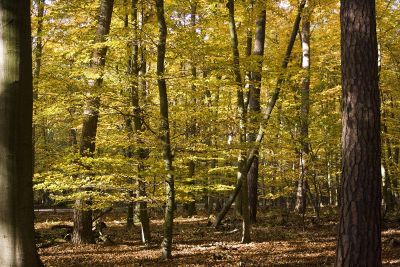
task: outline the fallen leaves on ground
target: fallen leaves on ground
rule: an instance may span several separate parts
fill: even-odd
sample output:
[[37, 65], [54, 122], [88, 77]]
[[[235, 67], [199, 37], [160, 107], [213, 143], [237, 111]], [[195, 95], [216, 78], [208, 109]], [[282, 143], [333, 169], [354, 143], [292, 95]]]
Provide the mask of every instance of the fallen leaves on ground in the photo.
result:
[[[105, 232], [112, 240], [113, 244], [101, 244], [81, 245], [77, 246], [63, 240], [63, 227], [53, 227], [57, 225], [71, 225], [72, 213], [36, 213], [37, 221], [36, 226], [39, 242], [47, 245], [39, 249], [40, 256], [46, 266], [64, 267], [95, 266], [209, 266], [333, 266], [334, 261], [336, 224], [333, 217], [321, 220], [318, 225], [311, 223], [288, 222], [281, 225], [274, 223], [274, 216], [264, 214], [260, 217], [259, 222], [252, 227], [252, 243], [243, 245], [239, 242], [241, 237], [240, 220], [234, 219], [228, 221], [223, 230], [216, 230], [207, 224], [208, 220], [207, 215], [190, 218], [179, 217], [175, 219], [173, 254], [173, 260], [165, 260], [160, 258], [160, 245], [163, 231], [162, 220], [152, 220], [152, 244], [149, 248], [140, 243], [140, 228], [138, 224], [128, 230], [125, 225], [123, 212], [113, 213], [104, 218], [107, 226]], [[400, 229], [398, 224], [393, 223], [388, 225], [382, 235], [384, 266], [400, 266], [400, 246], [395, 245], [400, 238]]]

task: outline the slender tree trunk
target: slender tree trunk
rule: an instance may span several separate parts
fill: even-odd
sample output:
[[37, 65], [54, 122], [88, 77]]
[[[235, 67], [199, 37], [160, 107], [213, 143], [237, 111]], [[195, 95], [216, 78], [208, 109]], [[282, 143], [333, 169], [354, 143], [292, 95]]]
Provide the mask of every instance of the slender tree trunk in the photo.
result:
[[[229, 13], [229, 25], [230, 29], [231, 43], [233, 58], [233, 68], [237, 90], [237, 106], [239, 115], [240, 125], [240, 143], [242, 144], [246, 142], [246, 108], [244, 104], [243, 83], [240, 70], [239, 53], [238, 44], [238, 40], [235, 22], [235, 13], [234, 0], [229, 0], [227, 6]], [[241, 199], [241, 203], [242, 207], [241, 211], [243, 227], [242, 238], [242, 243], [248, 243], [251, 241], [250, 232], [251, 234], [250, 226], [251, 228], [250, 222], [248, 202], [247, 176], [248, 170], [245, 165], [246, 160], [244, 151], [241, 151], [238, 160], [237, 181], [242, 184]]]
[[163, 156], [165, 165], [166, 177], [166, 199], [164, 225], [164, 234], [161, 247], [162, 249], [162, 257], [168, 259], [172, 257], [173, 219], [175, 200], [175, 194], [173, 170], [173, 163], [171, 150], [170, 137], [169, 118], [167, 88], [165, 78], [165, 56], [166, 50], [167, 28], [165, 20], [164, 7], [164, 0], [155, 0], [156, 4], [158, 25], [159, 27], [159, 41], [157, 45], [157, 82], [159, 90], [160, 106], [160, 114], [161, 118], [160, 125], [160, 132], [163, 149]]
[[342, 135], [342, 151], [343, 159], [340, 216], [336, 257], [336, 266], [381, 266], [381, 162], [380, 129], [380, 104], [378, 82], [378, 60], [376, 28], [375, 0], [341, 0], [342, 87], [343, 112], [342, 117], [343, 130]]
[[0, 266], [24, 267], [29, 266], [42, 266], [36, 251], [34, 233], [34, 224], [32, 180], [33, 173], [32, 154], [32, 114], [33, 106], [32, 65], [30, 15], [30, 1], [0, 0], [0, 7], [1, 37], [0, 44], [0, 99], [0, 200]]
[[[268, 122], [271, 115], [273, 109], [279, 97], [280, 90], [284, 79], [284, 75], [288, 65], [291, 54], [296, 38], [299, 28], [301, 19], [301, 15], [304, 7], [306, 3], [306, 0], [302, 0], [299, 7], [298, 11], [297, 16], [294, 23], [291, 35], [285, 55], [282, 62], [281, 71], [278, 76], [277, 82], [272, 96], [268, 104], [264, 115], [260, 125], [255, 143], [253, 147], [248, 151], [246, 159], [245, 169], [248, 173], [250, 167], [255, 159], [257, 150], [263, 139], [265, 131], [265, 128]], [[225, 205], [217, 216], [214, 226], [218, 227], [225, 216], [229, 210], [231, 206], [238, 194], [242, 186], [240, 182], [237, 182], [234, 189]]]
[[[256, 68], [251, 74], [251, 81], [249, 103], [249, 121], [251, 125], [258, 125], [260, 122], [261, 109], [260, 100], [261, 83], [265, 41], [266, 17], [266, 11], [264, 8], [257, 19], [253, 54], [257, 63]], [[259, 173], [258, 175], [259, 163], [259, 151], [255, 150], [255, 157], [247, 175], [250, 212], [250, 218], [252, 223], [256, 223], [256, 218], [258, 202], [258, 181]], [[257, 134], [255, 131], [249, 132], [247, 142], [251, 143], [256, 141]]]
[[308, 138], [309, 126], [308, 120], [310, 105], [309, 98], [310, 76], [310, 26], [309, 13], [303, 19], [303, 23], [301, 31], [302, 47], [302, 68], [305, 72], [302, 83], [301, 96], [300, 125], [300, 173], [298, 184], [296, 199], [295, 210], [296, 212], [304, 215], [306, 211], [307, 201], [307, 196], [306, 191], [308, 178], [309, 166], [308, 162], [309, 158], [310, 146]]
[[[133, 27], [133, 38], [130, 45], [131, 51], [128, 67], [128, 72], [132, 77], [132, 81], [130, 90], [131, 94], [131, 102], [133, 110], [132, 114], [133, 116], [133, 129], [131, 123], [129, 124], [128, 131], [134, 134], [136, 142], [139, 146], [143, 143], [139, 136], [139, 133], [144, 131], [142, 123], [143, 118], [140, 105], [140, 94], [139, 90], [144, 88], [139, 85], [140, 67], [138, 62], [139, 58], [139, 37], [137, 32], [138, 30], [138, 0], [132, 0], [132, 17], [131, 19]], [[150, 224], [147, 207], [147, 202], [144, 200], [140, 200], [137, 207], [138, 209], [139, 218], [141, 225], [141, 240], [145, 245], [149, 245], [151, 241]], [[147, 195], [146, 190], [146, 182], [141, 173], [143, 172], [144, 166], [143, 160], [147, 159], [148, 151], [140, 146], [134, 153], [139, 161], [138, 168], [138, 189], [136, 195], [140, 198], [146, 198]], [[128, 219], [132, 221], [133, 225], [133, 208], [129, 207], [128, 212]]]
[[[93, 53], [91, 66], [99, 72], [99, 76], [91, 87], [87, 94], [87, 98], [85, 107], [80, 147], [80, 153], [82, 157], [93, 157], [94, 155], [100, 104], [100, 97], [96, 95], [96, 89], [100, 88], [102, 84], [102, 74], [106, 59], [107, 47], [103, 46]], [[85, 200], [77, 200], [75, 204], [74, 215], [74, 225], [72, 241], [75, 244], [90, 243], [94, 242], [92, 234], [92, 213]], [[110, 29], [111, 20], [114, 0], [101, 0], [95, 42], [98, 43], [105, 42]]]
[[[193, 216], [196, 212], [196, 205], [195, 196], [193, 192], [189, 192], [189, 196], [192, 200], [184, 205], [185, 210], [188, 217]], [[197, 3], [195, 0], [191, 5], [191, 13], [190, 17], [191, 21], [191, 25], [193, 34], [196, 34], [196, 19]], [[189, 173], [188, 178], [191, 179], [188, 183], [188, 186], [193, 186], [194, 184], [193, 176], [195, 175], [195, 162], [191, 159], [188, 164], [188, 171]], [[188, 133], [189, 138], [196, 136], [197, 131], [196, 120], [190, 122]], [[197, 77], [197, 69], [193, 59], [192, 60], [191, 67], [191, 71], [193, 82]], [[192, 97], [193, 112], [195, 113], [197, 105], [197, 100], [195, 96]], [[196, 94], [196, 86], [194, 83], [191, 85], [192, 93]]]
[[[128, 229], [132, 228], [134, 225], [134, 218], [135, 202], [131, 200], [127, 205], [127, 212], [126, 225]], [[132, 67], [134, 59], [133, 58], [135, 54], [134, 47], [134, 41], [130, 41], [127, 45], [128, 64], [128, 75], [133, 73]], [[129, 29], [129, 21], [130, 9], [129, 5], [128, 0], [124, 0], [123, 3], [125, 12], [124, 23], [124, 28], [128, 33]], [[128, 133], [128, 139], [130, 140], [133, 130], [132, 124], [132, 120], [129, 113], [129, 115], [124, 116], [125, 123], [126, 129]], [[133, 154], [131, 146], [127, 146], [129, 147], [124, 152], [124, 156], [129, 158], [133, 157]], [[131, 4], [132, 10], [132, 14], [133, 14], [137, 4], [137, 0], [132, 0]], [[132, 189], [128, 191], [129, 197], [133, 198], [135, 194]], [[128, 178], [128, 183], [133, 184], [133, 178]], [[136, 41], [137, 35], [132, 38]], [[134, 16], [136, 16], [132, 15], [132, 21]], [[128, 89], [131, 90], [131, 88]]]
[[[391, 140], [388, 135], [388, 129], [386, 120], [387, 118], [387, 111], [383, 108], [382, 115], [382, 133], [383, 131], [382, 140], [382, 150], [384, 151], [386, 146], [386, 153], [383, 153], [382, 158], [382, 188], [383, 206], [383, 210], [382, 219], [386, 216], [387, 212], [390, 212], [394, 210], [395, 199], [395, 195], [393, 193], [392, 178], [391, 165], [391, 161], [393, 157], [392, 152]], [[384, 97], [381, 95], [381, 100], [384, 106], [385, 101]]]
[[[34, 103], [38, 98], [39, 79], [41, 67], [43, 46], [43, 25], [45, 6], [45, 0], [34, 0], [37, 8], [37, 12], [36, 16], [37, 20], [37, 26], [35, 40], [33, 48], [34, 59], [33, 74], [33, 99]], [[33, 151], [33, 162], [32, 160], [33, 168], [33, 172], [35, 172], [35, 167], [36, 157], [35, 153], [36, 149], [36, 141], [38, 126], [37, 124], [33, 123], [32, 127]], [[45, 123], [46, 119], [43, 119], [41, 127], [41, 131], [45, 147], [47, 142], [47, 136]], [[43, 197], [43, 203], [47, 204], [50, 200], [47, 192], [44, 189], [42, 199]], [[33, 118], [36, 114], [35, 108], [33, 111]]]
[[43, 22], [44, 12], [45, 0], [35, 0], [35, 2], [37, 6], [37, 18], [38, 20], [36, 34], [36, 40], [35, 44], [34, 51], [33, 50], [35, 56], [33, 74], [34, 95], [34, 99], [36, 99], [38, 94], [38, 88], [39, 78], [41, 67], [42, 58], [43, 44]]

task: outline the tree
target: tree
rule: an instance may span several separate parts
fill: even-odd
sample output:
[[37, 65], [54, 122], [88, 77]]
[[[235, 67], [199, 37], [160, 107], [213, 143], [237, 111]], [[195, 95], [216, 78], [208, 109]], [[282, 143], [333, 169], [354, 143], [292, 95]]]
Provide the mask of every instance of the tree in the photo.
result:
[[309, 115], [310, 103], [309, 98], [310, 76], [310, 14], [306, 14], [303, 18], [302, 28], [300, 32], [302, 44], [302, 67], [305, 73], [302, 81], [301, 96], [300, 119], [300, 174], [297, 191], [296, 200], [295, 211], [304, 215], [306, 210], [307, 200], [307, 178], [309, 171], [308, 163], [310, 150], [309, 138], [308, 134], [309, 130]]
[[[93, 157], [95, 152], [96, 139], [98, 119], [99, 119], [100, 97], [96, 94], [95, 89], [99, 89], [103, 82], [103, 75], [102, 70], [105, 65], [105, 59], [107, 51], [107, 46], [102, 46], [96, 50], [93, 54], [91, 65], [94, 70], [98, 71], [97, 76], [93, 84], [90, 84], [91, 91], [87, 92], [87, 99], [85, 104], [84, 115], [80, 147], [80, 155], [83, 157]], [[75, 244], [88, 243], [94, 242], [92, 234], [92, 210], [88, 206], [88, 202], [81, 199], [78, 199], [75, 204], [76, 206], [74, 210], [74, 227], [72, 240]], [[110, 29], [111, 20], [114, 0], [102, 0], [100, 5], [97, 29], [95, 42], [98, 43], [105, 42]]]
[[[255, 57], [256, 68], [251, 73], [251, 80], [249, 96], [249, 120], [252, 126], [257, 126], [259, 122], [261, 110], [260, 99], [262, 71], [264, 53], [266, 22], [266, 9], [263, 7], [256, 22], [256, 26], [254, 48], [253, 54]], [[252, 223], [256, 223], [256, 219], [258, 200], [259, 154], [256, 150], [256, 155], [247, 175], [248, 183], [248, 189], [250, 213], [250, 218]], [[249, 133], [247, 141], [251, 143], [256, 141], [257, 134], [255, 131]]]
[[[244, 103], [243, 82], [240, 67], [238, 43], [238, 39], [235, 20], [235, 6], [233, 0], [228, 0], [227, 6], [229, 13], [229, 24], [231, 41], [232, 55], [232, 64], [236, 88], [237, 100], [237, 108], [239, 116], [239, 124], [240, 134], [239, 140], [242, 145], [246, 139], [246, 108]], [[240, 186], [239, 190], [241, 194], [240, 203], [242, 206], [240, 210], [242, 218], [242, 243], [247, 243], [251, 242], [251, 235], [250, 237], [251, 229], [248, 199], [248, 194], [247, 179], [248, 169], [246, 169], [246, 163], [245, 152], [242, 148], [238, 155], [237, 182]]]
[[343, 129], [342, 134], [342, 149], [343, 161], [342, 168], [340, 217], [336, 255], [336, 266], [381, 266], [381, 169], [380, 124], [380, 102], [378, 84], [378, 55], [376, 29], [375, 0], [369, 0], [359, 1], [355, 0], [341, 0], [342, 85], [342, 103], [343, 107], [342, 120]]
[[[132, 19], [131, 19], [133, 26], [133, 40], [131, 40], [131, 52], [128, 69], [128, 73], [132, 76], [132, 82], [130, 90], [131, 94], [131, 100], [133, 112], [132, 111], [133, 123], [133, 127], [130, 119], [128, 119], [129, 131], [134, 133], [136, 136], [136, 141], [138, 144], [143, 143], [139, 136], [140, 133], [143, 132], [142, 113], [140, 106], [140, 89], [144, 90], [143, 86], [139, 85], [139, 74], [140, 70], [138, 61], [139, 57], [138, 18], [138, 0], [132, 0]], [[141, 200], [138, 205], [139, 219], [141, 223], [141, 232], [142, 242], [148, 246], [151, 240], [149, 216], [148, 216], [146, 200]], [[146, 196], [146, 184], [141, 174], [144, 168], [143, 161], [147, 158], [148, 152], [145, 148], [140, 147], [136, 149], [136, 155], [138, 159], [138, 185], [137, 196], [145, 198]], [[142, 26], [144, 22], [143, 17], [141, 22]], [[132, 213], [132, 225], [133, 223], [133, 211]], [[128, 215], [128, 221], [130, 218]]]
[[164, 0], [156, 0], [157, 18], [159, 29], [159, 38], [157, 46], [157, 82], [159, 91], [160, 109], [160, 132], [166, 176], [165, 182], [166, 188], [166, 198], [164, 224], [164, 235], [161, 247], [162, 249], [162, 257], [167, 259], [172, 257], [172, 245], [173, 223], [173, 216], [175, 201], [175, 194], [173, 170], [170, 137], [170, 133], [168, 111], [168, 99], [166, 81], [164, 76], [165, 74], [165, 56], [166, 50], [167, 28], [165, 20], [164, 7]]
[[32, 106], [33, 98], [32, 75], [32, 58], [30, 18], [30, 1], [11, 1], [1, 0], [0, 5], [0, 19], [2, 26], [2, 31], [0, 58], [0, 123], [1, 130], [0, 137], [0, 187], [1, 191], [0, 198], [0, 262], [2, 266], [10, 266], [21, 267], [42, 265], [36, 253], [33, 220], [34, 216], [33, 211], [32, 177], [33, 173], [32, 154]]
[[[274, 108], [279, 97], [282, 85], [284, 81], [284, 75], [288, 67], [289, 61], [296, 38], [297, 34], [299, 30], [301, 20], [302, 12], [306, 3], [306, 0], [301, 0], [297, 13], [297, 15], [293, 25], [290, 37], [282, 62], [280, 71], [278, 75], [276, 83], [275, 88], [268, 103], [263, 117], [260, 123], [259, 129], [253, 147], [250, 148], [247, 153], [246, 159], [244, 164], [238, 164], [242, 169], [238, 174], [238, 178], [233, 191], [230, 195], [223, 208], [217, 217], [214, 223], [214, 227], [218, 227], [225, 216], [238, 195], [242, 187], [242, 182], [241, 177], [247, 177], [247, 174], [252, 164], [257, 155], [258, 148], [263, 140], [265, 134], [265, 130]], [[247, 173], [244, 176], [239, 173]], [[240, 81], [237, 77], [236, 80]]]

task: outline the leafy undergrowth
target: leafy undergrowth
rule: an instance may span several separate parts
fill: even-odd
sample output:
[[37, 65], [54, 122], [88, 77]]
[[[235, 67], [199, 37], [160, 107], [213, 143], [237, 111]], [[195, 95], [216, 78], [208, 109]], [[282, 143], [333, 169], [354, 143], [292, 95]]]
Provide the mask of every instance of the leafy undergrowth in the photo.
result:
[[[124, 214], [115, 212], [107, 215], [104, 219], [107, 226], [104, 232], [111, 238], [112, 242], [98, 244], [74, 246], [69, 241], [65, 241], [64, 237], [70, 229], [72, 216], [71, 212], [40, 212], [35, 214], [37, 219], [36, 225], [38, 244], [43, 247], [39, 249], [40, 256], [46, 266], [64, 267], [79, 266], [333, 266], [335, 250], [335, 233], [336, 229], [335, 216], [324, 217], [317, 225], [310, 220], [306, 220], [303, 224], [297, 217], [285, 218], [275, 213], [262, 214], [257, 224], [253, 225], [252, 232], [253, 243], [247, 244], [240, 244], [240, 220], [232, 219], [226, 221], [222, 230], [216, 230], [208, 225], [208, 217], [200, 215], [190, 218], [175, 218], [173, 256], [172, 260], [161, 260], [159, 246], [162, 236], [162, 220], [151, 220], [153, 244], [149, 247], [143, 246], [140, 241], [140, 227], [137, 225], [128, 230], [125, 225]], [[400, 238], [400, 225], [394, 222], [384, 224], [384, 231], [382, 237], [384, 266], [400, 266], [400, 246], [397, 242]]]

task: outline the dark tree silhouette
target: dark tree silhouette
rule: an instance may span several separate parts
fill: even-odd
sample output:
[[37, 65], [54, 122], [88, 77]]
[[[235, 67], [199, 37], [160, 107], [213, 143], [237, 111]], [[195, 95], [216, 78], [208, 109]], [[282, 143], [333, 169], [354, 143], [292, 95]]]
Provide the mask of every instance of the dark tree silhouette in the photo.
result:
[[337, 266], [381, 266], [381, 213], [380, 209], [381, 201], [381, 171], [380, 132], [380, 104], [378, 84], [378, 59], [376, 29], [375, 0], [341, 0], [342, 60], [342, 91], [343, 107], [342, 122], [343, 126], [342, 137], [342, 151], [343, 159], [341, 189], [340, 222], [339, 226], [336, 261]]

